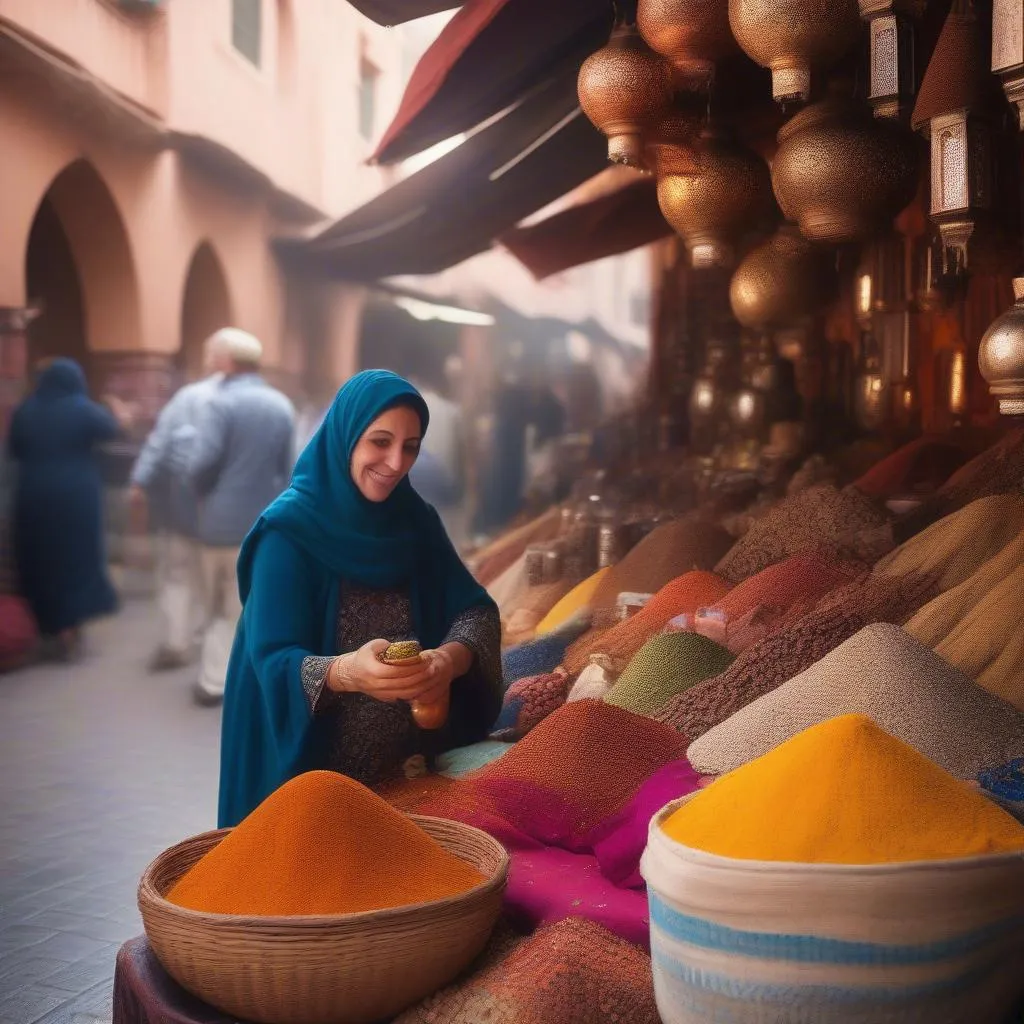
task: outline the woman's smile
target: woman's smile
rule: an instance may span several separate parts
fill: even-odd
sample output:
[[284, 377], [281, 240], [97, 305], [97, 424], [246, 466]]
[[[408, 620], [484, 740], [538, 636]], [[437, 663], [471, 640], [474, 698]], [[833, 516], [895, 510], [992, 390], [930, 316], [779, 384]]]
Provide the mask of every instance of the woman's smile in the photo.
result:
[[353, 481], [366, 499], [378, 503], [386, 500], [413, 466], [419, 453], [423, 428], [417, 412], [406, 406], [399, 406], [386, 411], [373, 421], [360, 439], [352, 455], [350, 469]]

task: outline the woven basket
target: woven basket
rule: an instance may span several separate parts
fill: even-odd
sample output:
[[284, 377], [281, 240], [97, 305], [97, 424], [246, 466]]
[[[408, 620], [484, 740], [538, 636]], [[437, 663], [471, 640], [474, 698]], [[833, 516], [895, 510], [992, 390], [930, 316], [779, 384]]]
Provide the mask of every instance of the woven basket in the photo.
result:
[[1020, 963], [1024, 952], [1024, 852], [949, 860], [867, 865], [801, 864], [728, 859], [673, 842], [661, 829], [665, 820], [694, 794], [670, 804], [652, 819], [640, 870], [648, 885], [654, 989], [664, 1024], [696, 1024], [727, 1019], [732, 1024], [990, 1024], [1000, 1024], [1024, 992]]
[[144, 872], [138, 890], [138, 902], [149, 942], [164, 968], [183, 988], [221, 1011], [258, 1024], [362, 1024], [387, 1019], [451, 981], [483, 950], [499, 915], [510, 859], [497, 840], [472, 827], [437, 818], [411, 816], [414, 821], [450, 852], [476, 867], [487, 880], [464, 894], [429, 903], [346, 915], [274, 917], [249, 917], [204, 913], [180, 907], [163, 898], [181, 876], [231, 830], [218, 830], [193, 837], [163, 852]]

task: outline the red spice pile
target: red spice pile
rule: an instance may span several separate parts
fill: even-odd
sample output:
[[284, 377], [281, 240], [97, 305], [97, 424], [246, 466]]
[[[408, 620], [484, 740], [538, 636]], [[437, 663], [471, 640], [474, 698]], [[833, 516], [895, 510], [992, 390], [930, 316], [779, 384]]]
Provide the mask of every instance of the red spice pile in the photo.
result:
[[854, 486], [868, 496], [882, 500], [901, 494], [929, 492], [937, 488], [968, 460], [970, 453], [960, 445], [940, 437], [923, 436], [910, 442], [888, 456], [855, 481]]

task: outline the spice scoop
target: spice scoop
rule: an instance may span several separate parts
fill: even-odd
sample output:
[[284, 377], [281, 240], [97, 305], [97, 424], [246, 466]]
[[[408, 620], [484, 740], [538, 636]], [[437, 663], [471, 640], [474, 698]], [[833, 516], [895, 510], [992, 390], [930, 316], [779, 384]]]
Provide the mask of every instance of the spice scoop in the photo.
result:
[[422, 648], [419, 642], [413, 640], [391, 643], [386, 650], [378, 654], [378, 659], [384, 664], [400, 666], [414, 664], [421, 660]]

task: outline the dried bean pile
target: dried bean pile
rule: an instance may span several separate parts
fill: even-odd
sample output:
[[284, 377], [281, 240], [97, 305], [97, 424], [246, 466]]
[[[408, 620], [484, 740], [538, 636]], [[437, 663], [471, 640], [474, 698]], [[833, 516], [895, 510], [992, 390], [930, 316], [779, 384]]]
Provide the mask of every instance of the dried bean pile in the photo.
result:
[[831, 541], [864, 561], [872, 561], [893, 545], [888, 538], [887, 517], [870, 499], [850, 488], [840, 491], [830, 485], [820, 485], [782, 500], [766, 516], [753, 522], [750, 528], [715, 568], [715, 573], [735, 584], [798, 552], [817, 548]]
[[901, 625], [936, 594], [934, 586], [927, 580], [911, 577], [893, 578], [868, 576], [826, 596], [808, 613], [779, 629], [743, 652], [726, 671], [695, 686], [669, 701], [654, 718], [694, 740], [752, 702], [807, 669], [867, 625], [877, 622], [888, 622]]

